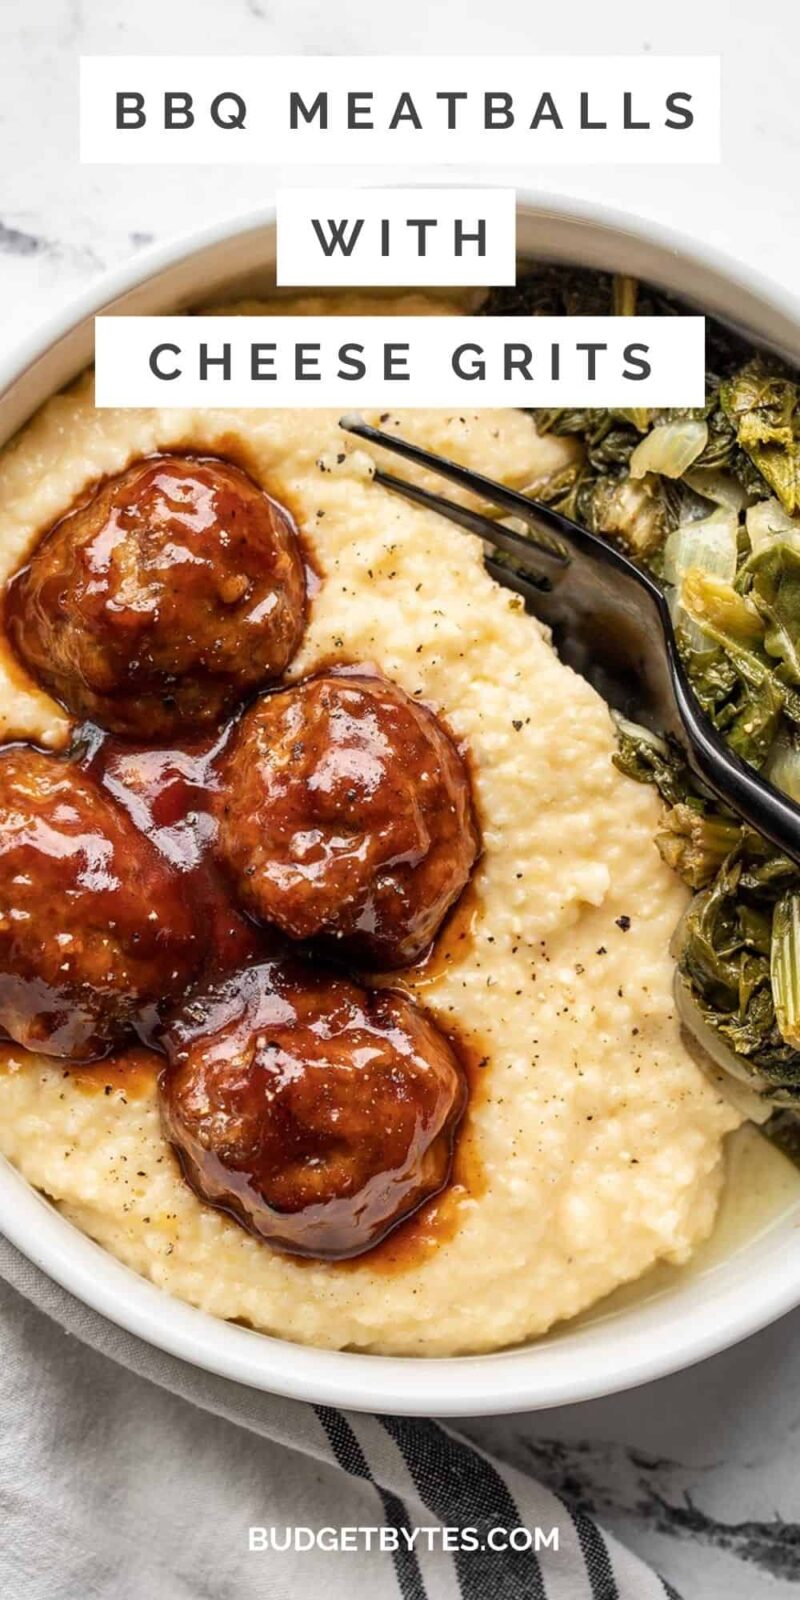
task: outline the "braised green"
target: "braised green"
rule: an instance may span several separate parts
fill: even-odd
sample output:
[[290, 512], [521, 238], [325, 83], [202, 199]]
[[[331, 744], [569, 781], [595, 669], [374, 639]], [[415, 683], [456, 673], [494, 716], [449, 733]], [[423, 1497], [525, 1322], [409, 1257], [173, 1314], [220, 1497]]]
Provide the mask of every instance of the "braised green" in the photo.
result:
[[[612, 539], [661, 578], [669, 595], [679, 645], [697, 695], [717, 728], [739, 755], [800, 802], [800, 375], [709, 317], [705, 406], [687, 410], [536, 410], [538, 430], [575, 438], [575, 459], [538, 496], [595, 532]], [[620, 718], [618, 765], [633, 778], [657, 785], [666, 807], [657, 843], [664, 858], [695, 892], [675, 938], [679, 1004], [684, 1021], [722, 1063], [780, 1102], [800, 1102], [800, 870], [699, 788], [675, 747]], [[685, 309], [675, 298], [630, 279], [554, 265], [529, 271], [514, 289], [493, 290], [484, 305], [485, 314], [675, 314]]]

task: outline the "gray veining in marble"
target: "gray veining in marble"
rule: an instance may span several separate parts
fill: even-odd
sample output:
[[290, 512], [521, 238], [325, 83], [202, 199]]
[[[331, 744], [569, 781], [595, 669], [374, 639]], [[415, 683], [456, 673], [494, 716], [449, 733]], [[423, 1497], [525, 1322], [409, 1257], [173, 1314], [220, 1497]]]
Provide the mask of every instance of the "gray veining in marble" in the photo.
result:
[[[86, 285], [104, 268], [150, 243], [266, 201], [278, 182], [302, 182], [302, 174], [274, 169], [191, 168], [169, 171], [79, 167], [77, 156], [77, 56], [83, 53], [414, 53], [513, 54], [521, 53], [725, 52], [724, 167], [720, 169], [506, 171], [504, 180], [603, 200], [671, 222], [795, 286], [800, 245], [797, 198], [800, 143], [796, 105], [800, 17], [790, 0], [755, 7], [750, 0], [676, 0], [657, 8], [626, 0], [545, 7], [533, 0], [462, 0], [456, 10], [414, 0], [390, 8], [355, 0], [328, 7], [315, 0], [3, 0], [0, 17], [0, 334], [5, 346]], [[800, 1589], [800, 1318], [799, 1312], [743, 1345], [693, 1370], [627, 1395], [540, 1415], [469, 1423], [474, 1438], [534, 1471], [599, 1515], [672, 1580], [687, 1600], [782, 1600]], [[410, 181], [450, 174], [410, 169], [389, 174]], [[366, 175], [330, 170], [330, 184]]]

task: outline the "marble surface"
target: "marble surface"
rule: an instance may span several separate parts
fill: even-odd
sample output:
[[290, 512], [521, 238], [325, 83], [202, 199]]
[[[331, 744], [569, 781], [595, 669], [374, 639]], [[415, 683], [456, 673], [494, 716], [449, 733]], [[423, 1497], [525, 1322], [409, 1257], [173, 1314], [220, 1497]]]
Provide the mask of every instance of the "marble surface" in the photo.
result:
[[[460, 0], [454, 41], [453, 11], [424, 0], [405, 0], [401, 9], [348, 0], [330, 8], [311, 0], [144, 0], [4, 0], [0, 13], [0, 333], [4, 347], [108, 267], [150, 243], [265, 201], [278, 182], [302, 182], [303, 174], [282, 170], [81, 168], [77, 159], [77, 56], [84, 53], [256, 53], [260, 52], [481, 54], [689, 52], [724, 54], [724, 163], [721, 169], [508, 170], [485, 177], [602, 199], [701, 233], [706, 239], [795, 287], [800, 236], [797, 185], [800, 131], [795, 103], [800, 16], [789, 0], [758, 8], [749, 0], [675, 0], [659, 9], [630, 0], [546, 8], [528, 0]], [[475, 1439], [542, 1475], [597, 1514], [671, 1579], [686, 1600], [779, 1600], [799, 1592], [800, 1571], [800, 1320], [799, 1312], [731, 1352], [658, 1384], [582, 1407], [468, 1424]], [[391, 178], [447, 178], [448, 171], [393, 170]], [[360, 176], [330, 170], [331, 184]]]

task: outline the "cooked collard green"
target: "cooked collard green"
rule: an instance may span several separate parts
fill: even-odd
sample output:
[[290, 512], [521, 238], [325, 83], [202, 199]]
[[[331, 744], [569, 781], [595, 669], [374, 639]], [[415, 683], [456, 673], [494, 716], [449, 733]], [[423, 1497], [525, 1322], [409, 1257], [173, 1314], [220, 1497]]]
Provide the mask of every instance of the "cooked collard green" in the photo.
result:
[[[618, 543], [659, 577], [668, 591], [682, 654], [699, 699], [721, 733], [741, 756], [800, 802], [800, 377], [775, 356], [754, 350], [740, 335], [708, 318], [706, 404], [693, 410], [539, 409], [534, 414], [539, 431], [574, 437], [583, 448], [543, 492], [560, 511]], [[680, 980], [706, 1040], [712, 1035], [760, 1087], [783, 1103], [800, 1102], [800, 869], [697, 789], [677, 750], [619, 718], [617, 765], [634, 779], [656, 784], [667, 808], [656, 842], [664, 858], [695, 893], [675, 939]], [[487, 315], [675, 314], [684, 309], [674, 297], [633, 280], [554, 264], [531, 269], [513, 289], [492, 290], [483, 308]]]

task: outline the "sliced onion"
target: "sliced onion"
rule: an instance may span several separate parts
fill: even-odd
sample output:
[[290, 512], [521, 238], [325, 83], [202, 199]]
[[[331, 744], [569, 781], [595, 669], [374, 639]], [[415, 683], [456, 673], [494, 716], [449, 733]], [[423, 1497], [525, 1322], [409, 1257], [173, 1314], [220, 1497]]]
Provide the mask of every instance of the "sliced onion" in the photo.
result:
[[686, 418], [657, 425], [641, 440], [632, 453], [629, 464], [629, 473], [634, 478], [640, 478], [651, 472], [675, 479], [680, 478], [705, 449], [708, 439], [708, 424], [704, 421]]
[[669, 754], [669, 746], [664, 738], [645, 726], [626, 717], [613, 707], [609, 707], [610, 713], [613, 722], [620, 736], [631, 738], [641, 744], [646, 744], [666, 758]]
[[664, 547], [664, 577], [667, 583], [678, 584], [692, 568], [700, 567], [703, 572], [708, 572], [730, 584], [736, 576], [739, 519], [734, 511], [726, 511], [721, 508], [707, 517], [696, 517], [693, 522], [683, 522], [670, 534]]
[[685, 481], [689, 487], [704, 498], [728, 510], [740, 513], [747, 505], [747, 494], [740, 482], [731, 474], [716, 468], [697, 467], [685, 474]]
[[789, 539], [791, 543], [800, 543], [800, 522], [789, 515], [776, 498], [760, 501], [748, 508], [745, 519], [746, 527], [753, 552], [757, 552], [766, 546], [776, 541]]
[[690, 985], [682, 975], [676, 971], [674, 985], [676, 1008], [694, 1059], [732, 1106], [746, 1119], [762, 1126], [769, 1118], [774, 1108], [766, 1081], [749, 1067], [706, 1021], [699, 1010]]
[[736, 574], [738, 551], [738, 518], [735, 512], [720, 508], [706, 518], [683, 523], [668, 536], [664, 549], [664, 575], [666, 583], [674, 586], [671, 604], [674, 625], [681, 630], [690, 648], [698, 652], [708, 651], [712, 647], [706, 635], [681, 603], [681, 586], [688, 572], [698, 569], [732, 584]]
[[800, 803], [800, 751], [789, 738], [781, 738], [773, 745], [764, 768], [764, 775], [779, 789], [793, 800]]

